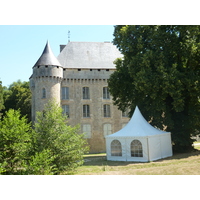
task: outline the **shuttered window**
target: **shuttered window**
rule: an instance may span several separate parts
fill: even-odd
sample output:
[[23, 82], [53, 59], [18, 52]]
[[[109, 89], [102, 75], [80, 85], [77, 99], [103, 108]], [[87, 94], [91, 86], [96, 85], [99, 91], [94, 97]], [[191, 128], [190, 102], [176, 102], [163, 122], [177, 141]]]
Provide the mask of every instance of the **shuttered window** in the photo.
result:
[[108, 123], [106, 124], [104, 124], [103, 127], [104, 136], [106, 136], [112, 134], [112, 125]]
[[91, 138], [91, 125], [89, 124], [83, 124], [83, 133], [85, 134], [84, 137], [85, 138]]

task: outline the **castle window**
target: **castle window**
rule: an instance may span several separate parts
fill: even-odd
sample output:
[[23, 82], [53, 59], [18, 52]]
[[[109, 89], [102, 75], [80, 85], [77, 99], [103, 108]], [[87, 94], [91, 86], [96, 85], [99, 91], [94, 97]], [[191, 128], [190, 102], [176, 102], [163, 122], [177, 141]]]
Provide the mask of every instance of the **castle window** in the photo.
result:
[[111, 156], [122, 156], [122, 148], [121, 144], [119, 140], [113, 140], [111, 143]]
[[86, 117], [90, 117], [90, 109], [89, 105], [83, 105], [83, 117], [88, 118]]
[[103, 99], [110, 99], [110, 94], [108, 88], [109, 87], [103, 87]]
[[107, 105], [107, 104], [103, 106], [104, 117], [111, 117], [110, 110], [110, 105]]
[[91, 138], [91, 125], [89, 124], [83, 124], [82, 129], [83, 133], [85, 134], [84, 137], [85, 138]]
[[104, 124], [103, 127], [104, 137], [108, 135], [112, 134], [112, 125], [107, 123], [108, 124]]
[[64, 100], [69, 99], [69, 88], [67, 87], [62, 87], [62, 99]]
[[90, 99], [89, 88], [90, 87], [83, 87], [82, 89], [83, 95], [83, 99]]
[[43, 99], [46, 98], [46, 89], [44, 87], [42, 90], [42, 97]]
[[62, 105], [63, 113], [64, 114], [69, 118], [69, 105]]
[[131, 143], [131, 157], [143, 157], [142, 144], [139, 140], [133, 140]]

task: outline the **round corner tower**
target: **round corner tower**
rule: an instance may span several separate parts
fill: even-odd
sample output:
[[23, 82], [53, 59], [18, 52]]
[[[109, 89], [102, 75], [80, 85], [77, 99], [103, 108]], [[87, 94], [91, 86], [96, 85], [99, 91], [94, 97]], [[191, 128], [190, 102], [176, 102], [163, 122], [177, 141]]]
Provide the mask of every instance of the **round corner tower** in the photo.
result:
[[42, 54], [36, 63], [33, 67], [33, 73], [31, 77], [30, 78], [30, 87], [32, 94], [32, 122], [34, 122], [36, 118], [36, 112], [39, 111], [43, 111], [44, 109], [44, 105], [51, 99], [55, 99], [56, 103], [60, 104], [60, 98], [61, 82], [63, 78], [63, 68], [57, 59], [54, 55], [51, 49], [48, 40], [47, 43]]

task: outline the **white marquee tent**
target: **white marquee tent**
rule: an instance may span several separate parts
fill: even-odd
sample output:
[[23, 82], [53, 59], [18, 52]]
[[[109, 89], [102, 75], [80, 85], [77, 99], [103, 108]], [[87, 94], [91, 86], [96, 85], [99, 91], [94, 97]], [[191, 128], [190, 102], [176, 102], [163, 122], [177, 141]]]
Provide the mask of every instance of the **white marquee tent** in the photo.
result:
[[128, 124], [123, 128], [119, 131], [113, 134], [106, 136], [106, 144], [107, 160], [120, 161], [128, 161], [145, 162], [152, 161], [163, 158], [172, 156], [172, 152], [171, 133], [162, 131], [152, 126], [145, 120], [140, 111], [138, 107], [136, 106], [134, 113]]

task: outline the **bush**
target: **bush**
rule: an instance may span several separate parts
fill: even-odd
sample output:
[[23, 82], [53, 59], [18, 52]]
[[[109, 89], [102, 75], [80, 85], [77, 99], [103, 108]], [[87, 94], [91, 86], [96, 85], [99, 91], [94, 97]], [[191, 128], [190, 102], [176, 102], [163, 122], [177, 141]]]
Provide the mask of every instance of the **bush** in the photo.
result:
[[31, 140], [32, 130], [31, 126], [28, 122], [27, 124], [27, 119], [24, 117], [21, 118], [20, 111], [16, 111], [12, 109], [10, 109], [6, 114], [3, 119], [0, 123], [0, 139], [1, 137], [0, 144], [0, 173], [3, 174], [24, 174], [25, 172], [26, 160], [28, 160], [28, 155], [31, 144]]
[[79, 134], [79, 126], [72, 127], [67, 125], [67, 116], [63, 115], [62, 110], [59, 105], [57, 105], [54, 101], [50, 101], [45, 107], [45, 112], [38, 112], [35, 125], [36, 139], [35, 147], [37, 154], [48, 150], [49, 154], [53, 157], [51, 161], [52, 170], [54, 174], [71, 174], [79, 166], [83, 164], [83, 155], [88, 152], [88, 148], [86, 144], [86, 140], [83, 138], [83, 134]]

